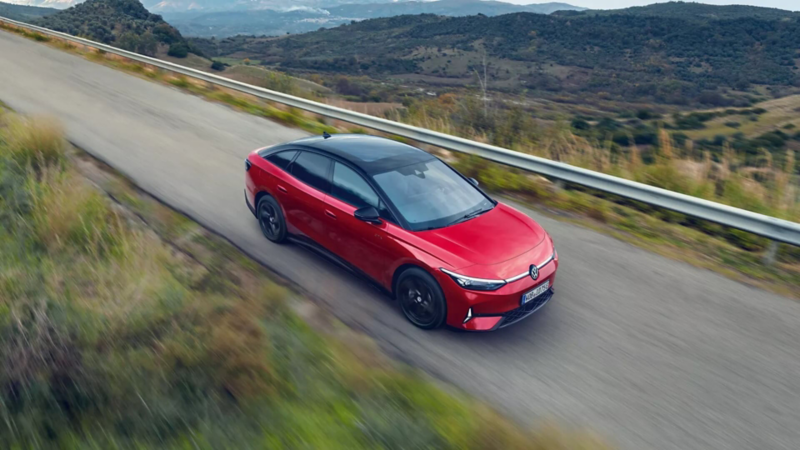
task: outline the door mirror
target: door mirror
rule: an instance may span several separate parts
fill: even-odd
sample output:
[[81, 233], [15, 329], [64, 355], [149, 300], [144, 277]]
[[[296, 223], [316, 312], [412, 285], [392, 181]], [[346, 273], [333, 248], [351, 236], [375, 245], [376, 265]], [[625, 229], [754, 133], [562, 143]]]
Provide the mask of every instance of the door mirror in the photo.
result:
[[478, 180], [474, 178], [469, 178], [469, 180], [474, 186], [478, 186], [479, 184]]
[[362, 221], [375, 224], [380, 224], [381, 220], [378, 211], [373, 206], [367, 206], [354, 211], [354, 217]]

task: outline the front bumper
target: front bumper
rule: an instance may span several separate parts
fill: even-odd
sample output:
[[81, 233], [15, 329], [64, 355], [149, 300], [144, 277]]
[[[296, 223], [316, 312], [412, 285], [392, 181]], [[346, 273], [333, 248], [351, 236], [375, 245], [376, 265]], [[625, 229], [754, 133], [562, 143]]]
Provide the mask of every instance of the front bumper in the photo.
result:
[[531, 315], [537, 311], [550, 301], [554, 294], [554, 290], [552, 287], [536, 298], [513, 310], [507, 312], [502, 315], [502, 319], [497, 323], [494, 329], [504, 328], [505, 327], [511, 325], [524, 319]]
[[[557, 254], [555, 258], [540, 269], [538, 278], [534, 280], [529, 276], [509, 283], [496, 291], [480, 291], [468, 290], [461, 287], [451, 278], [443, 273], [437, 274], [438, 280], [444, 292], [448, 307], [447, 324], [452, 327], [469, 331], [490, 331], [512, 325], [528, 317], [540, 309], [552, 299], [554, 292], [555, 277], [559, 262]], [[546, 281], [549, 281], [550, 288], [538, 297], [525, 304], [521, 304], [522, 296]], [[470, 307], [473, 311], [471, 320], [463, 322]]]

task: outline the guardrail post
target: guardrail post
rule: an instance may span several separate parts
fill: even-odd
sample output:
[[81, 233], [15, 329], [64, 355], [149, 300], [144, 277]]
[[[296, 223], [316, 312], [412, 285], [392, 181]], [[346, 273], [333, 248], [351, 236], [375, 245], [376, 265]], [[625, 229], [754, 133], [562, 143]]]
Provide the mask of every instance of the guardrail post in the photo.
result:
[[778, 253], [779, 243], [773, 240], [770, 240], [765, 253], [763, 257], [762, 262], [766, 265], [771, 266], [776, 262]]

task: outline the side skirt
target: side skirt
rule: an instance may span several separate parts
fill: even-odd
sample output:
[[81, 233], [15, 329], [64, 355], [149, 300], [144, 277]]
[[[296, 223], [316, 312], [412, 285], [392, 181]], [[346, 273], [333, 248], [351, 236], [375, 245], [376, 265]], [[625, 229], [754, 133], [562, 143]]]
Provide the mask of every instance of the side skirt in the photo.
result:
[[332, 252], [310, 239], [305, 237], [300, 237], [289, 235], [288, 240], [315, 252], [348, 271], [352, 273], [385, 295], [393, 298], [393, 294], [370, 276]]

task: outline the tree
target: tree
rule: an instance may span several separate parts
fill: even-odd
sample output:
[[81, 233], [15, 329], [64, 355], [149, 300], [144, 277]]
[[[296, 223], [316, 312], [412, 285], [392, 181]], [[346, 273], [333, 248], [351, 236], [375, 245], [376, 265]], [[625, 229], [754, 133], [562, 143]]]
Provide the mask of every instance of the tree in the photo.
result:
[[155, 56], [157, 51], [158, 43], [155, 37], [152, 33], [148, 31], [142, 35], [139, 39], [138, 48], [138, 52], [145, 55], [150, 56]]
[[136, 52], [138, 48], [139, 44], [139, 37], [132, 32], [129, 31], [121, 35], [117, 41], [117, 45], [120, 49]]
[[167, 55], [179, 58], [185, 58], [188, 54], [189, 50], [187, 45], [183, 42], [180, 42], [170, 45]]

